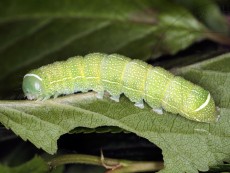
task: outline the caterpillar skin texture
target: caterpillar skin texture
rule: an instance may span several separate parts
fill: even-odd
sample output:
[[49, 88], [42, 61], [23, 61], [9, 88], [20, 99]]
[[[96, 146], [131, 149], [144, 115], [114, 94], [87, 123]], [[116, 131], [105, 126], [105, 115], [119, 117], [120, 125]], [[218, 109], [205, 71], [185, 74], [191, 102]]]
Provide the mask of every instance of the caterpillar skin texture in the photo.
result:
[[79, 91], [84, 92], [91, 90], [96, 91], [98, 98], [103, 98], [104, 91], [108, 91], [111, 95], [111, 99], [112, 99], [118, 102], [119, 98], [122, 93], [126, 96], [140, 108], [144, 108], [143, 100], [159, 114], [163, 114], [162, 109], [175, 114], [179, 114], [189, 119], [202, 122], [212, 122], [217, 121], [217, 113], [214, 101], [209, 92], [198, 86], [178, 76], [175, 76], [167, 71], [159, 67], [154, 67], [140, 60], [132, 60], [129, 58], [116, 54], [109, 55], [100, 53], [87, 54], [85, 57], [79, 56], [70, 58], [66, 61], [50, 64], [31, 71], [24, 76], [23, 85], [23, 91], [28, 99], [45, 100], [51, 97], [55, 98], [62, 94], [71, 94]]

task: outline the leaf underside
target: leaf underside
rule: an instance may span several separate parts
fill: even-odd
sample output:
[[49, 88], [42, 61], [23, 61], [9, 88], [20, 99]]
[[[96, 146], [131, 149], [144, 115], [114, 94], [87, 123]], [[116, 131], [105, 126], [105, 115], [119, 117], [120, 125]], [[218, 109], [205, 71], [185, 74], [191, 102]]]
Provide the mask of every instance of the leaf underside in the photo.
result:
[[228, 61], [230, 56], [228, 53], [212, 61], [196, 64], [191, 67], [189, 66], [178, 70], [183, 76], [206, 88], [210, 91], [220, 108], [221, 119], [216, 123], [201, 123], [188, 120], [180, 116], [171, 114], [166, 112], [162, 116], [155, 114], [146, 104], [144, 109], [136, 108], [124, 95], [121, 99], [119, 103], [114, 102], [109, 99], [107, 94], [103, 100], [96, 99], [96, 93], [92, 92], [82, 94], [80, 93], [48, 100], [43, 102], [29, 101], [1, 101], [0, 107], [1, 123], [12, 130], [25, 140], [30, 140], [33, 144], [51, 154], [57, 152], [57, 140], [63, 134], [67, 133], [77, 127], [94, 128], [104, 126], [114, 126], [134, 133], [149, 140], [162, 149], [165, 163], [165, 168], [161, 172], [169, 172], [173, 170], [176, 172], [188, 172], [207, 171], [210, 167], [230, 160], [230, 115], [229, 94], [228, 96], [230, 82], [228, 72], [215, 71], [214, 67], [217, 63], [221, 64], [224, 60]]
[[[180, 50], [184, 49], [196, 41], [206, 38], [216, 38], [214, 33], [207, 32], [208, 21], [206, 27], [201, 23], [186, 9], [180, 5], [165, 0], [160, 2], [147, 0], [141, 1], [115, 1], [101, 0], [89, 1], [85, 0], [67, 1], [63, 4], [58, 0], [54, 2], [49, 0], [39, 5], [34, 1], [26, 0], [23, 3], [11, 0], [1, 0], [0, 5], [0, 57], [5, 60], [0, 63], [0, 84], [0, 95], [21, 85], [22, 77], [27, 71], [39, 66], [76, 55], [83, 55], [91, 52], [120, 53], [133, 58], [145, 59], [158, 57], [163, 54], [174, 54]], [[121, 129], [134, 133], [152, 142], [162, 149], [165, 163], [165, 168], [160, 172], [182, 172], [195, 173], [199, 170], [206, 171], [211, 167], [226, 161], [230, 162], [230, 95], [230, 82], [229, 69], [230, 53], [214, 59], [175, 70], [174, 72], [199, 85], [210, 91], [220, 111], [221, 117], [218, 123], [201, 123], [188, 120], [180, 116], [165, 112], [162, 116], [156, 115], [146, 104], [144, 109], [137, 108], [124, 95], [118, 104], [112, 101], [107, 96], [102, 100], [97, 99], [94, 92], [66, 96], [41, 102], [29, 101], [0, 101], [0, 122], [22, 138], [31, 142], [36, 146], [51, 154], [57, 152], [57, 141], [61, 135], [71, 132], [88, 132], [84, 128], [90, 129], [99, 128], [103, 132], [109, 129], [102, 130], [106, 126], [110, 126], [111, 132], [117, 132]], [[218, 28], [226, 28], [222, 21]]]

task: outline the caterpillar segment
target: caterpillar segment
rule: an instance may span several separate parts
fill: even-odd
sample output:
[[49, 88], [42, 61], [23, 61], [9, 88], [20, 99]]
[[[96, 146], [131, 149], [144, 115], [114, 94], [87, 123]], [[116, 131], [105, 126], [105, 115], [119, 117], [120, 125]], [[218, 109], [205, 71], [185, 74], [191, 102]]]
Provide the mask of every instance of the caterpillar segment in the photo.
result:
[[160, 67], [154, 67], [142, 61], [128, 58], [124, 56], [116, 54], [109, 55], [100, 53], [87, 54], [85, 57], [79, 56], [70, 58], [66, 61], [62, 61], [47, 65], [31, 71], [24, 76], [22, 87], [27, 98], [31, 100], [44, 100], [64, 94], [71, 94], [77, 92], [85, 92], [92, 90], [97, 92], [97, 97], [102, 99], [105, 91], [109, 92], [112, 100], [119, 102], [120, 95], [123, 94], [136, 104], [133, 104], [140, 108], [144, 108], [144, 100], [157, 114], [163, 114], [163, 110], [176, 114], [179, 114], [191, 120], [202, 122], [213, 122], [217, 121], [218, 117], [214, 101], [209, 92], [199, 86], [192, 83], [179, 76], [175, 76], [167, 71]]

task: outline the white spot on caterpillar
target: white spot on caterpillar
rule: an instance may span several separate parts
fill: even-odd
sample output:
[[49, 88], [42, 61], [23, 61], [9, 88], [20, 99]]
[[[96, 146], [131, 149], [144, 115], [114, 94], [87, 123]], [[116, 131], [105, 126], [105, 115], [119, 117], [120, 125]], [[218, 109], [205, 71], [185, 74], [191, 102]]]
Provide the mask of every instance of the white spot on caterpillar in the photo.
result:
[[35, 88], [36, 90], [40, 90], [40, 84], [39, 83], [35, 83]]
[[200, 107], [195, 110], [195, 112], [196, 112], [202, 109], [207, 106], [208, 102], [209, 103], [211, 97], [209, 92], [207, 99], [206, 100]]
[[28, 76], [32, 76], [40, 80], [41, 82], [42, 80], [43, 79], [39, 76], [35, 74], [26, 74], [24, 77], [24, 78]]

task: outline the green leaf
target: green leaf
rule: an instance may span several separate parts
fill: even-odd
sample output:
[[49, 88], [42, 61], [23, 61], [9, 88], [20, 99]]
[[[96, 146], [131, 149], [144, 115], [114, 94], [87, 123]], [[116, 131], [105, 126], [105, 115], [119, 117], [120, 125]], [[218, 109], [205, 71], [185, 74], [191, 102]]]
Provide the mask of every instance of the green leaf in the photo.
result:
[[34, 157], [33, 159], [27, 162], [22, 165], [15, 167], [11, 168], [7, 166], [3, 165], [0, 164], [0, 172], [5, 173], [23, 173], [27, 172], [34, 173], [47, 173], [49, 169], [49, 168], [46, 162], [44, 162], [44, 160], [39, 157]]
[[70, 131], [72, 132], [69, 133], [73, 134], [71, 133], [90, 133], [94, 132], [99, 133], [109, 133], [107, 132], [114, 133], [119, 133], [123, 132], [128, 133], [130, 132], [126, 131], [125, 130], [118, 127], [111, 126], [107, 127], [109, 126], [104, 126], [100, 127], [94, 128], [78, 127]]
[[0, 65], [0, 82], [5, 84], [0, 86], [0, 95], [13, 90], [21, 84], [22, 76], [29, 70], [58, 60], [62, 60], [75, 55], [83, 55], [92, 52], [119, 53], [134, 58], [144, 59], [157, 57], [163, 54], [174, 54], [181, 50], [186, 48], [193, 43], [202, 39], [209, 38], [221, 43], [230, 44], [228, 37], [221, 37], [212, 32], [208, 29], [194, 17], [190, 13], [187, 9], [179, 5], [166, 0], [157, 1], [147, 0], [119, 0], [115, 1], [103, 0], [79, 0], [75, 1], [47, 0], [43, 2], [36, 0], [26, 0], [22, 2], [15, 0], [1, 0], [0, 5], [0, 58], [4, 59]]
[[218, 165], [212, 168], [211, 168], [210, 172], [215, 172], [213, 173], [218, 172], [229, 172], [230, 168], [230, 164], [224, 164], [222, 165]]
[[[98, 51], [109, 53], [113, 52], [120, 53], [134, 58], [147, 59], [151, 54], [153, 58], [163, 54], [173, 54], [204, 38], [209, 38], [224, 44], [229, 44], [228, 38], [224, 39], [212, 32], [191, 15], [189, 11], [183, 7], [165, 0], [160, 1], [142, 0], [126, 1], [120, 0], [114, 1], [102, 0], [54, 1], [48, 0], [43, 2], [32, 0], [26, 0], [22, 2], [14, 0], [1, 0], [0, 5], [0, 58], [5, 60], [0, 65], [0, 96], [7, 90], [11, 91], [21, 84], [22, 78], [26, 71], [38, 66], [75, 55]], [[121, 129], [132, 132], [149, 140], [159, 146], [163, 151], [165, 163], [165, 169], [161, 172], [196, 172], [200, 170], [205, 171], [210, 166], [221, 164], [223, 160], [230, 161], [230, 132], [229, 125], [230, 121], [229, 114], [229, 69], [227, 64], [230, 60], [229, 55], [224, 55], [223, 58], [216, 58], [212, 61], [208, 61], [183, 68], [175, 71], [188, 79], [210, 90], [221, 110], [221, 118], [219, 122], [211, 124], [198, 123], [167, 113], [162, 116], [154, 114], [148, 106], [142, 110], [135, 107], [127, 98], [123, 97], [119, 103], [112, 102], [107, 97], [103, 100], [97, 100], [94, 93], [77, 94], [43, 102], [21, 101], [0, 101], [0, 122], [12, 130], [23, 139], [31, 141], [34, 145], [50, 153], [55, 153], [57, 149], [57, 140], [61, 135], [70, 132], [81, 132], [80, 128], [87, 128], [87, 133], [93, 130], [110, 131], [104, 126], [111, 126], [111, 132]], [[16, 172], [16, 168], [8, 168], [3, 166], [4, 171]], [[27, 168], [22, 168], [24, 172], [28, 172]]]
[[[145, 109], [140, 109], [134, 106], [127, 98], [123, 97], [119, 103], [110, 100], [107, 95], [104, 99], [100, 100], [96, 98], [95, 93], [92, 92], [61, 97], [41, 102], [31, 101], [0, 101], [0, 122], [13, 131], [25, 140], [30, 140], [33, 144], [51, 154], [57, 152], [57, 140], [63, 134], [67, 133], [77, 127], [94, 128], [108, 126], [114, 126], [134, 133], [147, 139], [162, 149], [165, 163], [165, 167], [161, 172], [188, 172], [207, 171], [210, 167], [230, 160], [230, 106], [229, 102], [230, 96], [230, 87], [229, 73], [224, 62], [230, 61], [230, 53], [216, 58], [176, 70], [176, 72], [181, 74], [186, 78], [202, 86], [211, 92], [217, 104], [220, 108], [221, 119], [216, 123], [201, 123], [188, 120], [180, 116], [171, 114], [165, 112], [163, 116], [156, 115], [146, 104]], [[224, 71], [217, 70], [222, 66]], [[220, 67], [215, 68], [216, 64]]]
[[[191, 11], [193, 15], [199, 19], [201, 21], [214, 32], [229, 34], [229, 29], [227, 25], [227, 19], [223, 17], [219, 8], [214, 0], [201, 0], [203, 1], [197, 0], [185, 0], [187, 1], [181, 0], [170, 0], [172, 1], [182, 5]], [[223, 4], [220, 5], [223, 6]]]

